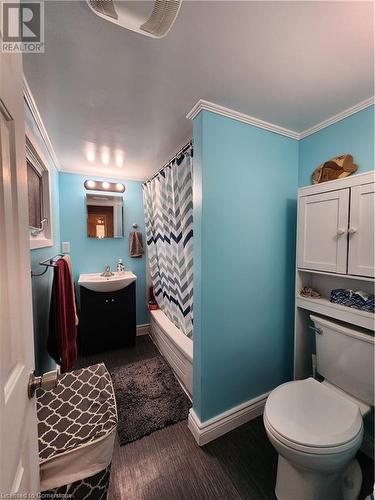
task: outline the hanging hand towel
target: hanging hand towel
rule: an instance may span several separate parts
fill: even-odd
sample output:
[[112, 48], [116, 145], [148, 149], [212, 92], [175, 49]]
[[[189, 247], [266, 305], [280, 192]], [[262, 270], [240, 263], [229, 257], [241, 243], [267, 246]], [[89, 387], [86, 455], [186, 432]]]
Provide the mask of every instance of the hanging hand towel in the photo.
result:
[[129, 249], [130, 257], [133, 258], [137, 258], [142, 257], [143, 252], [142, 233], [140, 232], [134, 231], [129, 234]]
[[77, 346], [76, 342], [77, 332], [74, 307], [74, 297], [71, 276], [68, 264], [65, 259], [59, 259], [55, 264], [52, 288], [49, 323], [49, 331], [47, 343], [47, 348], [50, 355], [61, 367], [61, 372], [63, 373], [71, 369], [73, 363], [77, 358]]
[[68, 265], [71, 278], [72, 290], [74, 300], [74, 304], [75, 324], [78, 325], [79, 321], [77, 313], [76, 301], [75, 297], [75, 293], [74, 282], [72, 264], [71, 259], [69, 255], [64, 255], [63, 259], [67, 262]]

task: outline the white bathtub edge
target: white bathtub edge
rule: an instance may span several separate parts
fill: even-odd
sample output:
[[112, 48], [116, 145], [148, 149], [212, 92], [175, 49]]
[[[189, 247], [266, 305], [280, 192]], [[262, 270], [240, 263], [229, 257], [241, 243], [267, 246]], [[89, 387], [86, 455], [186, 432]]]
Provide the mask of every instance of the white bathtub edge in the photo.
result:
[[193, 341], [185, 336], [169, 319], [161, 310], [150, 311], [150, 336], [159, 351], [170, 366], [178, 380], [190, 399], [192, 399], [193, 347]]
[[192, 362], [193, 360], [193, 341], [181, 332], [172, 322], [166, 315], [164, 312], [159, 309], [150, 311], [151, 318], [154, 319], [159, 326], [164, 332], [168, 332], [168, 336], [176, 346], [178, 349], [182, 350], [185, 356]]

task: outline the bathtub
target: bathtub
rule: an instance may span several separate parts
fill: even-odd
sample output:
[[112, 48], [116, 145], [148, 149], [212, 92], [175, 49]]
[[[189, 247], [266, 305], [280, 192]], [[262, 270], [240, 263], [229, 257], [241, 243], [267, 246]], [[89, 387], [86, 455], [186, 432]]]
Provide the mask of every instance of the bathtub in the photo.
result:
[[192, 373], [193, 351], [193, 341], [181, 332], [159, 308], [158, 310], [150, 311], [150, 334], [152, 339], [160, 352], [169, 364], [174, 372], [180, 383], [191, 399], [192, 397]]

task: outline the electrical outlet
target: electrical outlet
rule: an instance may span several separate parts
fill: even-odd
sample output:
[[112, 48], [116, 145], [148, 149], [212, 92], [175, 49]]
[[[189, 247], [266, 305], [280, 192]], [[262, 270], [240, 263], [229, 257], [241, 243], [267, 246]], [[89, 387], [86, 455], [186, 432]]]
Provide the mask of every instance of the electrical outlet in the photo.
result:
[[70, 242], [62, 242], [62, 253], [70, 253]]

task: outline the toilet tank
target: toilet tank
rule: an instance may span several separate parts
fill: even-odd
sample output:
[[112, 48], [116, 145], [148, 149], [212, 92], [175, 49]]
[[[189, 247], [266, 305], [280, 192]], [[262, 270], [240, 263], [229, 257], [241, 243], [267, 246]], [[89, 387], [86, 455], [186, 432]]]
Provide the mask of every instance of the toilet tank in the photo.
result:
[[355, 328], [349, 325], [325, 319], [314, 315], [309, 315], [316, 328], [316, 349], [317, 371], [329, 382], [343, 390], [343, 391], [374, 407], [374, 351], [375, 341], [374, 337], [363, 329]]

